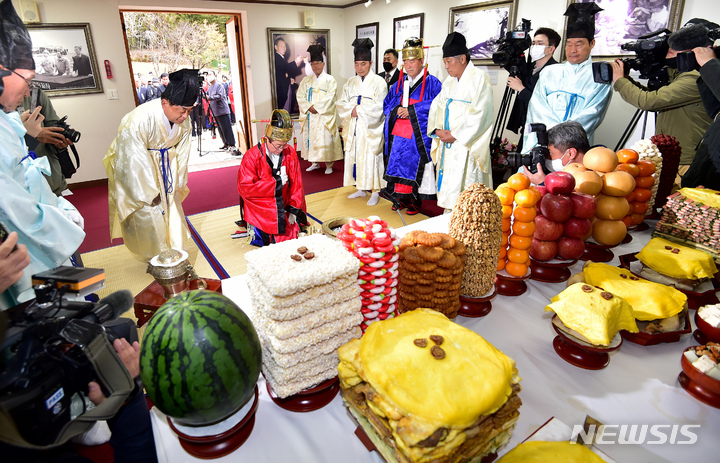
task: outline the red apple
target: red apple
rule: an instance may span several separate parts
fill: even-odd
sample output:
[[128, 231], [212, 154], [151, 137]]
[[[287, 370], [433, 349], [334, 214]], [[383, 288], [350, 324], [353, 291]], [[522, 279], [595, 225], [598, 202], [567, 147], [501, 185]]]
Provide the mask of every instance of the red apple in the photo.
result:
[[545, 177], [544, 183], [549, 193], [554, 194], [563, 194], [567, 195], [574, 191], [576, 182], [574, 176], [568, 172], [559, 171], [557, 172], [552, 172]]
[[571, 217], [568, 221], [564, 223], [564, 230], [563, 235], [567, 237], [579, 239], [583, 240], [583, 239], [592, 229], [592, 225], [589, 219], [582, 219], [574, 217]]
[[557, 254], [558, 246], [555, 241], [544, 241], [533, 238], [531, 244], [529, 255], [534, 259], [540, 261], [548, 261], [554, 258]]
[[573, 209], [572, 216], [582, 219], [589, 219], [596, 213], [596, 200], [592, 195], [581, 193], [572, 193], [570, 197], [573, 203]]
[[[585, 248], [585, 243], [581, 239], [564, 236], [558, 240], [558, 257], [569, 260], [579, 259], [583, 255]], [[531, 248], [532, 250], [532, 243]]]
[[563, 223], [569, 219], [573, 212], [573, 201], [567, 196], [549, 193], [542, 197], [541, 208], [542, 215], [555, 222]]
[[553, 222], [546, 217], [541, 215], [535, 217], [534, 221], [535, 225], [534, 238], [543, 241], [554, 241], [561, 237], [563, 233], [564, 227], [562, 223]]
[[544, 197], [547, 193], [547, 188], [544, 186], [540, 185], [536, 186], [541, 195], [541, 196], [540, 200], [536, 203], [537, 214], [541, 214], [541, 209], [542, 197]]

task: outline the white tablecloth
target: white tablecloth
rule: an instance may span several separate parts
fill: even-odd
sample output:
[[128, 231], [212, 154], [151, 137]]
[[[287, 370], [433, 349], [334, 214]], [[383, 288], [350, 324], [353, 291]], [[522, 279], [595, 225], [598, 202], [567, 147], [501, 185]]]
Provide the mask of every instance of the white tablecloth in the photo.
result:
[[[693, 461], [698, 462], [717, 461], [719, 451], [720, 411], [693, 398], [679, 386], [678, 379], [681, 353], [688, 346], [697, 344], [690, 334], [675, 343], [644, 347], [626, 341], [611, 357], [609, 367], [598, 371], [590, 371], [571, 366], [555, 353], [552, 342], [556, 334], [551, 325], [551, 313], [543, 311], [549, 299], [565, 288], [565, 283], [551, 284], [528, 280], [528, 292], [518, 297], [499, 296], [494, 299], [492, 313], [480, 319], [457, 317], [458, 323], [478, 333], [516, 361], [522, 383], [520, 416], [509, 445], [501, 451], [500, 456], [522, 441], [553, 416], [570, 426], [583, 423], [587, 414], [608, 425], [701, 425], [690, 430], [697, 435], [697, 442], [690, 444], [599, 445], [600, 449], [620, 463]], [[369, 453], [354, 434], [355, 427], [343, 406], [339, 394], [327, 407], [308, 413], [295, 413], [284, 410], [270, 401], [262, 375], [259, 381], [260, 399], [254, 430], [245, 444], [230, 455], [217, 460], [223, 462], [379, 462], [383, 461], [376, 452]], [[174, 462], [199, 461], [183, 451], [161, 412], [153, 409], [153, 427], [161, 461]], [[223, 280], [223, 292], [246, 311], [251, 311], [245, 275]], [[615, 259], [609, 264], [618, 265], [618, 256], [639, 250], [650, 240], [650, 231], [633, 233], [634, 241], [614, 249]], [[430, 231], [447, 231], [448, 214], [430, 219], [399, 229], [400, 235], [415, 228]], [[573, 273], [581, 270], [583, 261], [572, 267]], [[688, 437], [678, 433], [676, 441], [687, 441]], [[657, 437], [648, 434], [646, 441], [658, 441]], [[669, 436], [672, 428], [662, 428]]]

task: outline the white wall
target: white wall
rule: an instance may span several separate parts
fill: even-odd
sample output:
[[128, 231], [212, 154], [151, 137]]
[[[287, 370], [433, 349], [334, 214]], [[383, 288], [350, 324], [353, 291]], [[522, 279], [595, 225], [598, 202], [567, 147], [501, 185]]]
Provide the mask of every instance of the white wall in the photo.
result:
[[[68, 115], [69, 123], [83, 134], [78, 149], [82, 157], [81, 169], [70, 181], [76, 183], [106, 178], [101, 161], [107, 148], [113, 139], [122, 116], [134, 108], [133, 86], [120, 24], [119, 9], [144, 9], [222, 13], [244, 12], [247, 16], [249, 47], [248, 61], [252, 75], [251, 92], [254, 98], [255, 119], [267, 117], [271, 109], [271, 81], [269, 75], [269, 56], [266, 28], [301, 28], [303, 10], [314, 10], [318, 29], [330, 29], [330, 60], [332, 73], [338, 81], [339, 92], [346, 80], [354, 74], [351, 43], [355, 39], [355, 25], [373, 22], [380, 22], [378, 45], [380, 53], [392, 45], [393, 18], [425, 12], [424, 37], [426, 45], [442, 45], [448, 31], [449, 8], [474, 1], [396, 0], [389, 4], [378, 0], [369, 8], [359, 5], [345, 9], [231, 2], [219, 2], [199, 0], [129, 0], [74, 0], [40, 0], [36, 2], [43, 23], [90, 22], [97, 61], [101, 64], [106, 58], [112, 62], [114, 78], [108, 80], [100, 66], [104, 93], [52, 98], [59, 115]], [[517, 19], [524, 18], [531, 19], [534, 28], [546, 26], [561, 32], [564, 24], [563, 14], [567, 0], [519, 0]], [[614, 146], [635, 110], [615, 95], [604, 122], [596, 132], [595, 141]], [[708, 0], [686, 0], [681, 23], [693, 17], [701, 17], [720, 22], [720, 2]], [[495, 67], [490, 67], [491, 74], [497, 74], [494, 97], [496, 111], [500, 104], [508, 73]], [[440, 79], [446, 77], [439, 48], [430, 49], [429, 70]], [[107, 100], [108, 89], [118, 89], [119, 100]]]

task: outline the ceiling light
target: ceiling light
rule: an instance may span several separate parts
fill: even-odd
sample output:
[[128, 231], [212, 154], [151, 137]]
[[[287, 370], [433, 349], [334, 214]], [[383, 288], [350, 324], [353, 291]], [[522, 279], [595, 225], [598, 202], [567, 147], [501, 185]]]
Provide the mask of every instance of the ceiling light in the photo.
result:
[[366, 0], [368, 1], [364, 3], [366, 4], [364, 4], [366, 8], [369, 8], [372, 3], [373, 0]]
[[386, 0], [387, 5], [388, 4], [391, 3], [391, 0]]

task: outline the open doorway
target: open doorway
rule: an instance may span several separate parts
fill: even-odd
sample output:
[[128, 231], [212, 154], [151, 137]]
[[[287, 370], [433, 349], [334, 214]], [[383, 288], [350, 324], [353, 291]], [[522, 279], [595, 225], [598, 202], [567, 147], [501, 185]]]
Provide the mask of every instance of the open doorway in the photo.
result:
[[[120, 10], [120, 14], [125, 38], [127, 57], [132, 76], [136, 101], [138, 105], [159, 97], [162, 90], [162, 75], [182, 68], [199, 69], [204, 78], [202, 94], [191, 118], [193, 134], [189, 165], [189, 171], [205, 170], [239, 164], [240, 154], [245, 152], [251, 143], [250, 110], [243, 41], [241, 14], [205, 14], [181, 12]], [[218, 105], [230, 110], [228, 122], [224, 124], [222, 118]], [[214, 95], [223, 94], [222, 103], [216, 100], [209, 104], [208, 89]], [[218, 115], [213, 114], [214, 107]]]

